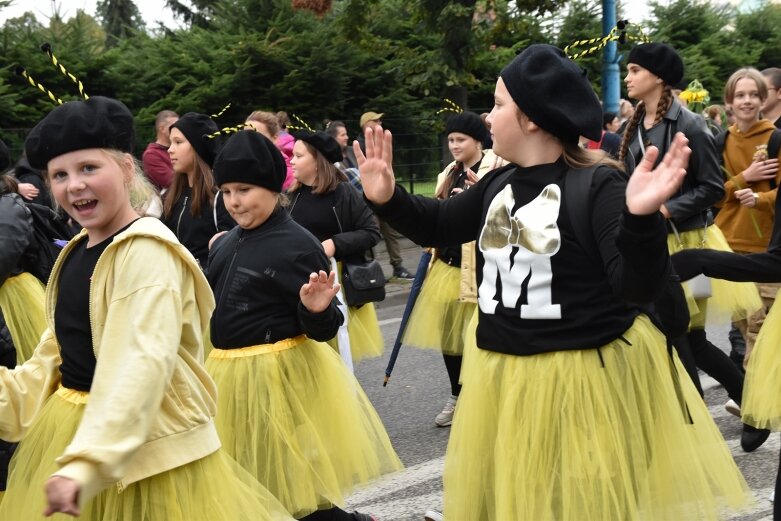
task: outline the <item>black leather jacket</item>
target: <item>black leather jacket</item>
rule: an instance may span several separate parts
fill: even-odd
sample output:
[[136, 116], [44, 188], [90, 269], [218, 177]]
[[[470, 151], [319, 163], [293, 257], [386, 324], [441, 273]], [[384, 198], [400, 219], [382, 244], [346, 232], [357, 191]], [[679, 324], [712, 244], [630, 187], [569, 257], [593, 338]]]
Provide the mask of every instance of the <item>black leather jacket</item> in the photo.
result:
[[15, 193], [0, 195], [0, 286], [9, 276], [21, 273], [20, 259], [32, 242], [33, 228], [32, 217], [21, 196]]
[[[715, 142], [702, 117], [682, 107], [678, 100], [674, 99], [662, 122], [651, 129], [643, 132], [643, 138], [660, 149], [658, 163], [666, 152], [675, 133], [680, 131], [689, 139], [689, 146], [692, 150], [686, 177], [677, 195], [668, 200], [665, 205], [671, 215], [671, 220], [679, 232], [700, 229], [713, 223], [713, 219], [710, 208], [724, 197], [724, 183]], [[626, 171], [632, 173], [643, 154], [639, 128], [631, 142], [625, 158]]]

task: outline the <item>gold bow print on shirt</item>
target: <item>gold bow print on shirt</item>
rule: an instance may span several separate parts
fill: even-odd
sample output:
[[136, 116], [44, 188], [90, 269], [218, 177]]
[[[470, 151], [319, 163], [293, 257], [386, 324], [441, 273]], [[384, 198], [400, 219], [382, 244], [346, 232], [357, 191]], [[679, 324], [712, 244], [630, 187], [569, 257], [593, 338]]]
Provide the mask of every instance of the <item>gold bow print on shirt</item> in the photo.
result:
[[511, 186], [507, 185], [492, 201], [487, 212], [486, 220], [479, 241], [479, 249], [484, 252], [494, 249], [500, 249], [509, 245], [521, 247], [533, 253], [544, 255], [553, 255], [559, 250], [561, 238], [557, 223], [561, 199], [560, 189], [555, 183], [545, 187], [535, 199], [518, 209], [513, 216], [511, 212], [515, 202]]

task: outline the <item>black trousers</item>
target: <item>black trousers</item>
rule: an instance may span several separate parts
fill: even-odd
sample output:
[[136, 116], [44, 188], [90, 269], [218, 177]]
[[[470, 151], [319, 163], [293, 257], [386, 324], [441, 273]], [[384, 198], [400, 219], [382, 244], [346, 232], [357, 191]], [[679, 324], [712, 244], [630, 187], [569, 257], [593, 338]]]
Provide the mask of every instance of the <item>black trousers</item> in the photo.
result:
[[453, 396], [459, 396], [461, 391], [461, 386], [459, 382], [463, 358], [462, 356], [450, 355], [442, 353], [448, 374], [451, 386], [451, 392]]
[[728, 355], [708, 341], [704, 329], [692, 329], [688, 334], [689, 346], [697, 367], [716, 380], [724, 387], [729, 397], [739, 405], [741, 404], [744, 379], [744, 374], [737, 368]]

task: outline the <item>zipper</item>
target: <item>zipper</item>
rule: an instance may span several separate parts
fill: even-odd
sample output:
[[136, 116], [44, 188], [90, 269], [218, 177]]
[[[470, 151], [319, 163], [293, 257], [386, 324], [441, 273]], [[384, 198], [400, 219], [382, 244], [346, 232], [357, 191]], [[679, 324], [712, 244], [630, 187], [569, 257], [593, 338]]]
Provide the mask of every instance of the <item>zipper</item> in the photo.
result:
[[95, 273], [97, 273], [101, 260], [105, 255], [107, 250], [111, 248], [112, 244], [109, 244], [100, 256], [96, 262], [90, 282], [89, 297], [89, 308], [90, 330], [92, 342], [92, 351], [97, 361], [96, 345], [95, 342], [95, 332], [94, 309], [95, 305], [93, 289], [94, 291], [94, 283]]
[[182, 211], [181, 211], [177, 221], [176, 234], [178, 239], [180, 236], [180, 226], [183, 215], [187, 207], [187, 204], [189, 196], [185, 196], [185, 199], [184, 199]]
[[231, 260], [226, 271], [227, 274], [219, 293], [219, 297], [217, 300], [217, 304], [214, 313], [216, 313], [224, 299], [225, 292], [226, 286], [227, 286], [232, 275], [232, 268], [235, 262], [239, 248], [244, 239], [242, 230], [239, 238], [235, 246], [233, 251]]
[[337, 212], [336, 207], [332, 207], [332, 210], [334, 214], [339, 228], [339, 232], [342, 233], [343, 233], [343, 229]]
[[271, 338], [271, 330], [269, 329], [267, 329], [265, 335], [265, 343], [268, 344], [272, 342], [270, 342]]

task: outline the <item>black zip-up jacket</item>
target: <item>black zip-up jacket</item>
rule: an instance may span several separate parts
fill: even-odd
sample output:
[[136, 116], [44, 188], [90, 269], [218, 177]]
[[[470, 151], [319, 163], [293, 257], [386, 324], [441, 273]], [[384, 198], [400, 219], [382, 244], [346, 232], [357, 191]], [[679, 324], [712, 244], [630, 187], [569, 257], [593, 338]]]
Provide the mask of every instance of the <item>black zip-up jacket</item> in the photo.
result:
[[775, 221], [767, 252], [761, 253], [741, 254], [704, 249], [697, 249], [685, 250], [672, 256], [673, 265], [681, 280], [688, 280], [700, 274], [715, 278], [740, 282], [781, 283], [781, 197], [777, 197], [775, 205]]
[[228, 212], [224, 204], [223, 198], [218, 191], [213, 204], [216, 204], [216, 223], [215, 225], [214, 206], [206, 204], [202, 206], [200, 215], [193, 216], [191, 210], [192, 197], [191, 188], [187, 185], [174, 205], [170, 216], [162, 221], [176, 234], [179, 240], [193, 255], [198, 261], [202, 268], [206, 266], [209, 253], [208, 242], [217, 232], [231, 230], [236, 224]]
[[721, 164], [712, 133], [708, 129], [704, 119], [685, 108], [674, 98], [672, 104], [660, 123], [647, 131], [638, 129], [630, 144], [625, 160], [626, 170], [630, 174], [643, 157], [640, 139], [659, 148], [658, 164], [668, 150], [675, 133], [681, 131], [688, 139], [692, 152], [687, 169], [687, 173], [677, 195], [668, 200], [665, 205], [670, 213], [672, 221], [679, 232], [702, 229], [714, 221], [710, 209], [724, 197], [724, 179], [721, 169]]
[[[625, 208], [626, 181], [619, 172], [606, 168], [598, 169], [594, 175], [589, 195], [591, 212], [590, 216], [570, 216], [563, 188], [565, 175], [579, 175], [560, 160], [555, 163], [522, 168], [511, 165], [487, 174], [482, 180], [460, 195], [441, 201], [410, 195], [397, 185], [392, 199], [386, 205], [374, 206], [375, 212], [398, 230], [420, 245], [433, 246], [456, 244], [477, 240], [477, 272], [479, 317], [476, 343], [482, 349], [516, 355], [530, 355], [555, 351], [597, 348], [617, 339], [628, 329], [641, 311], [637, 305], [652, 302], [657, 298], [670, 269], [664, 220], [660, 213], [644, 216], [631, 215]], [[573, 219], [588, 219], [599, 254], [585, 250], [576, 236]]]
[[297, 222], [304, 222], [305, 218], [318, 220], [321, 226], [332, 221], [332, 227], [333, 233], [326, 237], [318, 237], [321, 241], [331, 238], [335, 244], [335, 260], [345, 260], [357, 262], [363, 262], [365, 253], [381, 241], [381, 236], [378, 224], [374, 215], [363, 199], [360, 193], [347, 182], [340, 182], [334, 191], [330, 215], [311, 215], [312, 208], [300, 199], [310, 197], [319, 198], [328, 196], [329, 194], [318, 195], [310, 193], [303, 193], [309, 188], [302, 188], [293, 194], [290, 209], [290, 215]]
[[324, 341], [335, 336], [344, 318], [334, 302], [322, 313], [310, 313], [301, 303], [299, 293], [311, 273], [321, 270], [330, 271], [330, 267], [321, 245], [314, 236], [292, 220], [286, 210], [280, 209], [258, 228], [246, 230], [238, 226], [214, 242], [210, 255], [207, 277], [215, 294], [216, 306], [211, 321], [211, 339], [214, 346], [224, 350], [274, 342], [304, 334], [315, 340]]
[[20, 262], [23, 254], [31, 245], [33, 238], [33, 226], [32, 217], [25, 205], [23, 198], [15, 193], [0, 195], [0, 286], [9, 276], [18, 274], [23, 271]]

